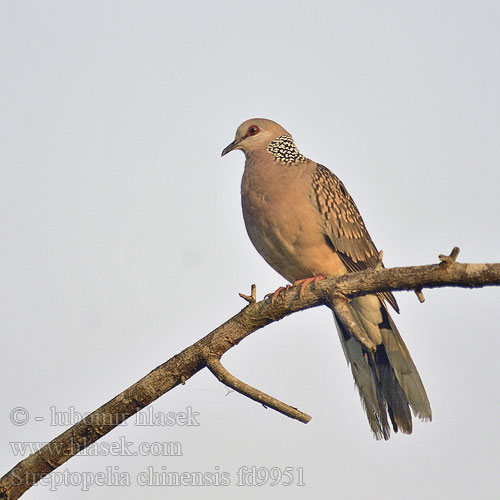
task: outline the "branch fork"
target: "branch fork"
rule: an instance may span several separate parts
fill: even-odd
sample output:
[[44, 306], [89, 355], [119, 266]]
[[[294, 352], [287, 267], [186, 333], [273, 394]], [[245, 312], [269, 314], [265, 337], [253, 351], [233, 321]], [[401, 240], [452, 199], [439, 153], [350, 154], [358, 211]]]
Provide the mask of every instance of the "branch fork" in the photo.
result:
[[246, 295], [242, 293], [239, 293], [239, 296], [245, 300], [250, 304], [252, 304], [256, 302], [256, 286], [257, 285], [253, 284], [251, 286], [251, 295]]
[[459, 254], [460, 250], [458, 247], [454, 247], [449, 256], [441, 254], [438, 257], [441, 261], [440, 265], [444, 267], [448, 266], [456, 262], [456, 260]]

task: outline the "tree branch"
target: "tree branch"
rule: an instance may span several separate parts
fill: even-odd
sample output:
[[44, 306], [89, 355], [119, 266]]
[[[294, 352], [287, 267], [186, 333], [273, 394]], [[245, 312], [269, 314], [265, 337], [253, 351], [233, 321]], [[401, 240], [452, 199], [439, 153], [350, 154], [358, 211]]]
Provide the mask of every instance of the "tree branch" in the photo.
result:
[[283, 414], [291, 418], [307, 423], [311, 420], [310, 416], [262, 392], [239, 380], [226, 370], [220, 362], [219, 357], [208, 355], [206, 359], [207, 366], [212, 373], [223, 383], [227, 386], [257, 402], [261, 403], [266, 407], [270, 407]]
[[362, 329], [355, 320], [350, 309], [347, 305], [348, 301], [347, 297], [334, 297], [331, 302], [332, 308], [335, 312], [338, 318], [352, 335], [370, 352], [375, 352], [376, 346], [374, 342], [366, 336]]
[[[378, 269], [349, 274], [336, 279], [325, 279], [305, 288], [302, 295], [299, 287], [288, 287], [272, 301], [268, 299], [255, 303], [255, 294], [243, 297], [250, 303], [244, 309], [206, 336], [170, 359], [88, 416], [58, 436], [50, 443], [20, 462], [0, 479], [0, 499], [17, 499], [34, 484], [82, 450], [112, 430], [118, 425], [178, 385], [183, 383], [208, 364], [214, 373], [230, 385], [236, 380], [233, 387], [246, 388], [240, 392], [250, 397], [254, 389], [239, 381], [226, 372], [218, 360], [228, 350], [253, 332], [296, 311], [334, 302], [338, 299], [385, 291], [414, 290], [449, 286], [469, 288], [500, 285], [500, 264], [461, 264], [454, 262], [457, 252], [452, 252], [451, 256], [443, 258], [441, 264], [387, 269]], [[276, 404], [269, 404], [275, 398], [266, 395], [267, 404], [280, 412]], [[262, 402], [261, 396], [252, 398]]]

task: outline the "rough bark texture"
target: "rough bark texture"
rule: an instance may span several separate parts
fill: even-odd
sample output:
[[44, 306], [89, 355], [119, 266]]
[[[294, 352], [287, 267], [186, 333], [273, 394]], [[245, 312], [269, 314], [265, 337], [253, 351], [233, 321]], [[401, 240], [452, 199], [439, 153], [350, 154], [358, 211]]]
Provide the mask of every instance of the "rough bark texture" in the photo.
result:
[[442, 258], [443, 262], [435, 265], [373, 270], [350, 274], [340, 278], [321, 281], [307, 287], [301, 298], [297, 287], [290, 288], [279, 294], [273, 303], [269, 300], [254, 302], [251, 297], [244, 297], [251, 303], [241, 311], [205, 337], [156, 368], [143, 378], [57, 437], [49, 444], [20, 462], [0, 479], [0, 499], [17, 499], [35, 483], [68, 460], [78, 452], [96, 441], [124, 421], [176, 386], [184, 382], [207, 365], [207, 359], [220, 357], [229, 349], [253, 332], [296, 311], [324, 304], [333, 304], [337, 299], [376, 292], [404, 290], [416, 290], [448, 286], [463, 287], [479, 287], [500, 285], [500, 264], [455, 264], [453, 254], [450, 258]]

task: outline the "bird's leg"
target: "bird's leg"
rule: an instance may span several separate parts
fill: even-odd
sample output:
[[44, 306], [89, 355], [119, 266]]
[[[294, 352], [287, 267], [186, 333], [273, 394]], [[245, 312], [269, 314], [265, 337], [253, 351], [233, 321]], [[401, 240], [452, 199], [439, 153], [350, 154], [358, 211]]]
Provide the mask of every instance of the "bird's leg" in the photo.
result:
[[312, 283], [316, 284], [319, 281], [326, 279], [325, 275], [319, 274], [312, 277], [298, 280], [294, 282], [294, 286], [300, 286], [300, 289], [299, 294], [300, 298], [303, 298], [307, 286]]

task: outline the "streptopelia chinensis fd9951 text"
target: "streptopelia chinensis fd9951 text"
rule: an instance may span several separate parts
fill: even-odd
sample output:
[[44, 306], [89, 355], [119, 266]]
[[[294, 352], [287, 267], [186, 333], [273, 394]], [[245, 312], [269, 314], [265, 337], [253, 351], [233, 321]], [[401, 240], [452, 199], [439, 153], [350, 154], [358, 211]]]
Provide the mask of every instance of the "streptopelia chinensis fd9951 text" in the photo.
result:
[[[243, 214], [247, 231], [256, 249], [273, 268], [291, 283], [316, 276], [335, 277], [346, 273], [376, 267], [378, 252], [367, 231], [357, 207], [341, 181], [327, 168], [308, 159], [299, 152], [290, 134], [277, 123], [266, 119], [252, 119], [243, 123], [237, 130], [235, 140], [223, 150], [222, 155], [236, 149], [244, 151], [246, 160], [241, 189]], [[373, 356], [368, 354], [362, 345], [339, 319], [335, 318], [340, 338], [372, 430], [377, 439], [389, 439], [390, 429], [387, 417], [388, 412], [394, 430], [410, 434], [412, 430], [411, 407], [415, 416], [425, 420], [431, 420], [431, 408], [422, 382], [409, 353], [385, 305], [386, 300], [397, 310], [397, 304], [391, 293], [354, 297], [348, 305], [355, 320], [364, 333], [377, 347]]]

